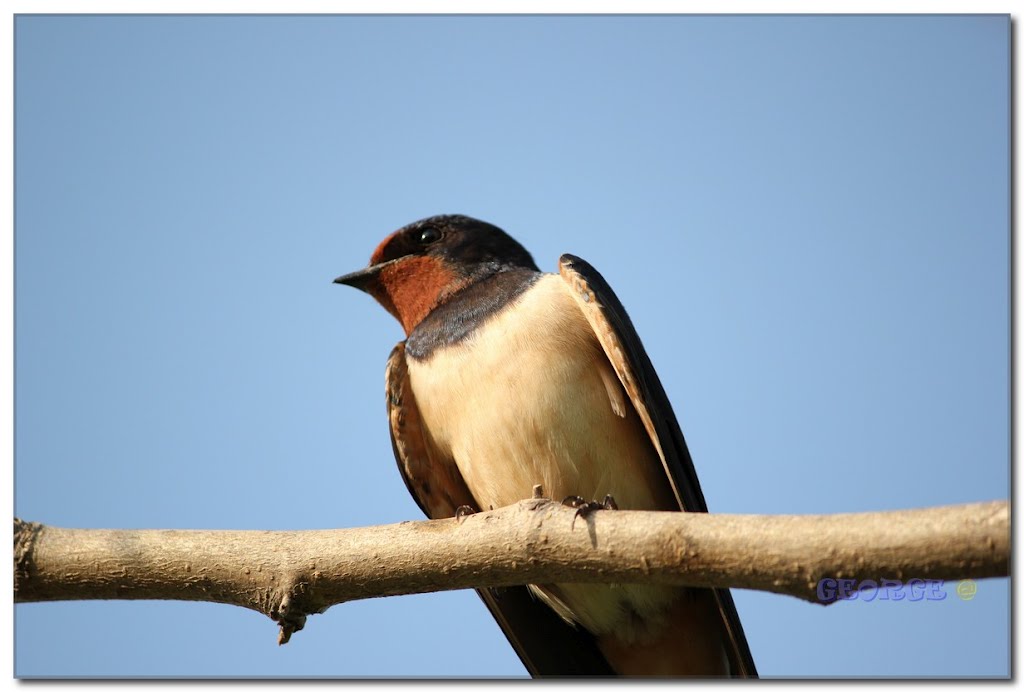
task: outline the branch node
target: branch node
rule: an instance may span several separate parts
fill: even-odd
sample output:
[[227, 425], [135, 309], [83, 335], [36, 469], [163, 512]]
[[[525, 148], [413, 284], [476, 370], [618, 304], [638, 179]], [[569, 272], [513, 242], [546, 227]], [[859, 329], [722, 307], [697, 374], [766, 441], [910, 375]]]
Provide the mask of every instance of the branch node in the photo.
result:
[[271, 616], [280, 626], [278, 638], [278, 645], [285, 645], [290, 639], [292, 634], [303, 629], [307, 616], [293, 602], [290, 596], [286, 594], [282, 599], [279, 607], [276, 611], [271, 613]]

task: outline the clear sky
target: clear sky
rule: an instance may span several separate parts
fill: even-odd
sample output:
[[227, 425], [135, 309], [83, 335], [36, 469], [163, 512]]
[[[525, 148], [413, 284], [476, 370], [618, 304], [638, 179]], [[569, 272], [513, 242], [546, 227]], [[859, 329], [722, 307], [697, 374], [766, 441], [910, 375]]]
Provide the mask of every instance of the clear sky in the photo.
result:
[[[352, 527], [421, 518], [393, 462], [384, 407], [383, 364], [402, 330], [369, 298], [330, 280], [363, 265], [383, 235], [416, 218], [443, 212], [468, 213], [506, 228], [550, 272], [563, 251], [583, 256], [603, 273], [629, 311], [674, 404], [712, 511], [774, 514], [873, 511], [1009, 498], [1009, 19], [992, 16], [901, 17], [19, 17], [16, 22], [16, 515], [68, 527], [283, 529]], [[238, 675], [524, 675], [524, 669], [476, 595], [468, 590], [336, 605], [279, 648], [274, 623], [241, 607], [173, 602], [67, 602], [16, 606], [17, 675]], [[754, 656], [762, 675], [1005, 675], [1009, 665], [1009, 582], [980, 581], [975, 599], [908, 602], [847, 602], [826, 608], [771, 594], [733, 592]]]

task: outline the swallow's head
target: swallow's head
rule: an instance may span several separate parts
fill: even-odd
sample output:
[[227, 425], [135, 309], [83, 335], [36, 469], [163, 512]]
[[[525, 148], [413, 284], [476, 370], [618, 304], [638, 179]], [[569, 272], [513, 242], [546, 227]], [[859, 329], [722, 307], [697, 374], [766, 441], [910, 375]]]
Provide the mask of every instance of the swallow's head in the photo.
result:
[[460, 215], [441, 215], [427, 218], [405, 226], [385, 238], [373, 253], [368, 268], [336, 278], [335, 283], [350, 285], [370, 294], [399, 320], [408, 335], [431, 310], [470, 285], [502, 271], [516, 269], [539, 270], [527, 250], [502, 230], [483, 221]]

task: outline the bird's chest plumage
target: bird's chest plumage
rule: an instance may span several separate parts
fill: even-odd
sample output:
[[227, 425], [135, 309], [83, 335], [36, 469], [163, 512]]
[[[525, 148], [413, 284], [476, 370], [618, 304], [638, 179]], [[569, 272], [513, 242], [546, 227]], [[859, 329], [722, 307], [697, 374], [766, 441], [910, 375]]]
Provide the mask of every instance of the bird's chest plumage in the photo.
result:
[[467, 339], [434, 351], [427, 359], [409, 361], [410, 380], [431, 445], [455, 463], [482, 510], [502, 506], [530, 497], [534, 485], [540, 483], [548, 496], [560, 499], [571, 494], [594, 500], [610, 492], [622, 508], [649, 509], [672, 507], [656, 453], [587, 322], [558, 275], [545, 275], [509, 306], [489, 318]]
[[[535, 484], [542, 484], [546, 496], [559, 500], [571, 495], [598, 500], [611, 493], [621, 509], [677, 509], [659, 457], [588, 322], [558, 275], [544, 275], [514, 302], [486, 320], [468, 338], [434, 351], [425, 359], [408, 359], [409, 379], [422, 417], [424, 437], [441, 458], [455, 464], [481, 510], [505, 506], [530, 497]], [[537, 594], [565, 618], [582, 624], [593, 632], [622, 631], [628, 638], [638, 623], [653, 622], [677, 594], [667, 587], [567, 584], [533, 587]]]

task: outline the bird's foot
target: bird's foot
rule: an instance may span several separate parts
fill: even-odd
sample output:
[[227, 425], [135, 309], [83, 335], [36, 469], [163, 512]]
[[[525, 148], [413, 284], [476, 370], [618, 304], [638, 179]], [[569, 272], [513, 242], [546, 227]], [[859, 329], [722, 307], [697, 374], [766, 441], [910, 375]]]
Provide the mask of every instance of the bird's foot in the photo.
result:
[[586, 516], [595, 511], [602, 510], [617, 510], [618, 507], [612, 495], [607, 494], [602, 502], [588, 501], [579, 496], [570, 496], [564, 499], [562, 504], [577, 509], [570, 529], [574, 529], [576, 518], [581, 517], [586, 518]]
[[476, 511], [471, 506], [467, 505], [462, 505], [457, 508], [454, 517], [457, 522], [461, 522], [466, 516], [476, 513]]

